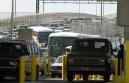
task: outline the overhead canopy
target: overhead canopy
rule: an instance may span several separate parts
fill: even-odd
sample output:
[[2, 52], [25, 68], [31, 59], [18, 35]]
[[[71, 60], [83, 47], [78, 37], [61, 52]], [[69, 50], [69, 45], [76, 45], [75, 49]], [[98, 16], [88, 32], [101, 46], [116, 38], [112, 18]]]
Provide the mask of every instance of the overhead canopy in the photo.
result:
[[116, 0], [40, 0], [43, 1], [110, 1], [108, 2], [114, 1], [118, 1]]
[[48, 3], [46, 2], [50, 3], [54, 3], [52, 2], [59, 3], [64, 3], [62, 2], [68, 3], [73, 2], [71, 3], [75, 2], [73, 3], [82, 2], [109, 2], [107, 3], [117, 2], [117, 0], [39, 0], [44, 2]]

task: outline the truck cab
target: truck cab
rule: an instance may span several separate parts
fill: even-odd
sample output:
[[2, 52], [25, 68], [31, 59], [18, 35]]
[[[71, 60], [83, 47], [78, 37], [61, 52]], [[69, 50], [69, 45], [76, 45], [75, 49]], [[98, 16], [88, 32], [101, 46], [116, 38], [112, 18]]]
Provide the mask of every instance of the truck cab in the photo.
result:
[[114, 74], [114, 66], [113, 62], [115, 61], [112, 61], [116, 58], [117, 54], [117, 49], [113, 47], [117, 47], [118, 46], [116, 44], [116, 43], [115, 44], [116, 46], [114, 46], [112, 42], [116, 42], [117, 41], [112, 40], [104, 38], [84, 38], [82, 39], [77, 39], [73, 44], [72, 48], [70, 52], [67, 56], [67, 64], [66, 68], [67, 72], [67, 79], [68, 81], [72, 81], [73, 80], [73, 76], [76, 74], [78, 74], [82, 75], [83, 79], [84, 80], [88, 80], [88, 76], [91, 75], [96, 75], [94, 74], [101, 75], [104, 77], [104, 81], [106, 82], [110, 80], [110, 76], [113, 72]]

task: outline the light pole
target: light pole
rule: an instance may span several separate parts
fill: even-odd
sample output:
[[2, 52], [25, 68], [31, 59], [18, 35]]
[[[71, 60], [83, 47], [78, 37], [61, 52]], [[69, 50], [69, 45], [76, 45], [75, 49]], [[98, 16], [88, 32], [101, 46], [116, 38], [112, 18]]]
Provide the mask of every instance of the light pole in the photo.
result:
[[16, 15], [16, 9], [17, 11], [16, 7], [17, 5], [16, 4], [16, 0], [15, 1], [15, 17]]
[[13, 39], [13, 34], [14, 22], [14, 0], [12, 0], [12, 5], [11, 18], [11, 39]]

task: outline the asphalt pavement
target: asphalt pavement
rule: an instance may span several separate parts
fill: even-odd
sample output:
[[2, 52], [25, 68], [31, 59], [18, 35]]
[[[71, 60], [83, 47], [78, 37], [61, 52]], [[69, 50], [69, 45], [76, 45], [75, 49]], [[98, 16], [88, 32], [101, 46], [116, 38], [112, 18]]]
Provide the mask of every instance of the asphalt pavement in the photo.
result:
[[[51, 78], [40, 78], [39, 81], [34, 82], [28, 81], [24, 82], [27, 83], [107, 83], [101, 80], [99, 81], [100, 80], [94, 81], [85, 81], [81, 80], [77, 81], [76, 80], [72, 82], [68, 82], [67, 80], [63, 80], [60, 78], [53, 78], [55, 79]], [[8, 79], [10, 80], [5, 79], [7, 80], [1, 80], [0, 83], [19, 83], [19, 82], [14, 80]], [[110, 83], [114, 83], [112, 82], [107, 82]]]

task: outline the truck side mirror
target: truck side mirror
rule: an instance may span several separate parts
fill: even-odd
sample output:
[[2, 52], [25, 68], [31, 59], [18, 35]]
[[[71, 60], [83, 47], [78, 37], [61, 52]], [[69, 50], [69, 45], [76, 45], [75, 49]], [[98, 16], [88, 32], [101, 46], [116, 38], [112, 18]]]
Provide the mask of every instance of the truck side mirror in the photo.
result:
[[66, 49], [66, 52], [70, 52], [70, 49]]
[[117, 49], [115, 49], [113, 50], [113, 54], [115, 57], [119, 54], [118, 53]]
[[69, 46], [65, 47], [66, 52], [70, 52], [72, 47], [73, 46]]

